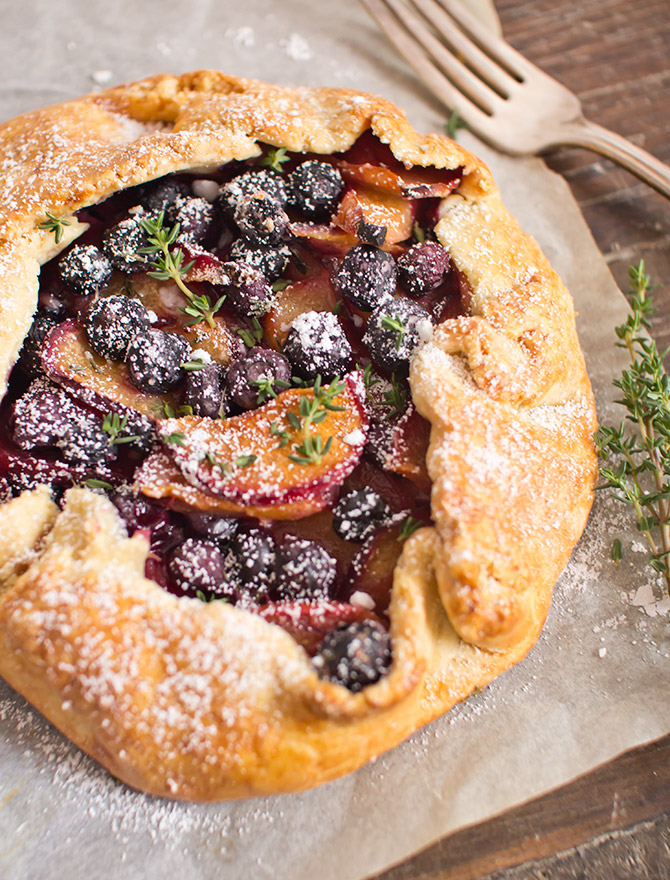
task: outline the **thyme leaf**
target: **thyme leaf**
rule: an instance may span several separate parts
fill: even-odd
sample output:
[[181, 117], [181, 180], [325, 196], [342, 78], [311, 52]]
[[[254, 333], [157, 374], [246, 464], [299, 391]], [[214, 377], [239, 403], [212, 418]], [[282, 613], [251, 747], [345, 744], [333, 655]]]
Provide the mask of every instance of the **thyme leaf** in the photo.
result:
[[46, 215], [47, 219], [38, 224], [37, 229], [53, 232], [55, 244], [59, 244], [63, 238], [64, 232], [64, 227], [71, 226], [73, 222], [63, 217], [58, 217], [47, 210]]
[[638, 265], [629, 267], [630, 288], [628, 294], [630, 313], [624, 323], [615, 328], [618, 346], [627, 350], [631, 364], [613, 384], [622, 391], [622, 397], [617, 402], [627, 410], [627, 417], [616, 426], [602, 425], [595, 436], [596, 448], [601, 459], [600, 474], [605, 482], [600, 488], [609, 488], [616, 499], [634, 508], [638, 529], [648, 542], [651, 567], [663, 575], [670, 595], [670, 379], [662, 363], [667, 352], [659, 353], [655, 342], [647, 334], [654, 308], [650, 293], [653, 288], [642, 260]]

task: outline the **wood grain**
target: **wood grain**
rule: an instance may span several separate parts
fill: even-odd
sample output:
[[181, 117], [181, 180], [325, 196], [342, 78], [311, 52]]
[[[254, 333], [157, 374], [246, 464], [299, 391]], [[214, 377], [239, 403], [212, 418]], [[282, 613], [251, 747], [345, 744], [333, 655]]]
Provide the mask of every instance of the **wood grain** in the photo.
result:
[[[629, 753], [565, 787], [496, 818], [450, 836], [402, 864], [378, 876], [378, 880], [587, 880], [670, 880], [670, 741], [670, 736]], [[580, 96], [586, 117], [627, 137], [670, 165], [670, 0], [496, 0], [505, 38], [534, 62]], [[565, 177], [620, 288], [627, 289], [627, 266], [643, 259], [658, 288], [654, 294], [658, 309], [652, 328], [661, 349], [670, 346], [670, 202], [632, 176], [591, 152], [569, 149], [547, 156], [547, 165]]]

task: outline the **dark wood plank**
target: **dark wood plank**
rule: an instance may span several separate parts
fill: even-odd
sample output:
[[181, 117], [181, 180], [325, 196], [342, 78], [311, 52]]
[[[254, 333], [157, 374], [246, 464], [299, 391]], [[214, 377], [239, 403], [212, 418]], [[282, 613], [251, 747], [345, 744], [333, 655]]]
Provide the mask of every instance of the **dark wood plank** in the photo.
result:
[[[629, 752], [571, 784], [498, 817], [445, 838], [410, 860], [378, 876], [377, 880], [482, 880], [490, 875], [498, 880], [520, 880], [531, 877], [570, 877], [569, 873], [557, 873], [562, 864], [567, 872], [575, 861], [574, 849], [579, 848], [578, 859], [581, 865], [603, 863], [601, 851], [605, 840], [617, 840], [611, 851], [620, 861], [628, 843], [632, 855], [639, 847], [632, 827], [638, 826], [645, 839], [646, 849], [653, 849], [648, 838], [652, 827], [670, 828], [670, 735], [657, 742]], [[594, 871], [589, 876], [611, 880], [614, 874]], [[540, 870], [543, 863], [555, 866], [544, 875]], [[667, 873], [649, 876], [670, 877], [670, 861]], [[645, 876], [629, 873], [627, 877]]]
[[[525, 55], [580, 96], [587, 117], [641, 145], [662, 160], [670, 164], [670, 4], [665, 0], [540, 0], [521, 3], [516, 0], [496, 0], [505, 37]], [[549, 166], [565, 177], [619, 286], [626, 289], [628, 265], [643, 259], [659, 288], [655, 297], [662, 308], [670, 299], [670, 202], [615, 165], [587, 151], [569, 149], [546, 158]], [[654, 331], [661, 348], [670, 347], [670, 320], [661, 311], [654, 320]]]
[[[379, 876], [378, 880], [554, 880], [670, 878], [670, 736], [634, 751], [559, 790], [490, 821], [449, 836], [412, 859]], [[625, 136], [670, 164], [670, 1], [661, 0], [496, 0], [505, 36], [516, 48], [579, 95], [588, 118]], [[658, 288], [654, 296], [658, 309], [652, 330], [661, 348], [670, 347], [670, 202], [626, 172], [586, 150], [566, 149], [547, 157], [548, 166], [565, 177], [619, 286], [626, 290], [628, 266], [643, 259]]]

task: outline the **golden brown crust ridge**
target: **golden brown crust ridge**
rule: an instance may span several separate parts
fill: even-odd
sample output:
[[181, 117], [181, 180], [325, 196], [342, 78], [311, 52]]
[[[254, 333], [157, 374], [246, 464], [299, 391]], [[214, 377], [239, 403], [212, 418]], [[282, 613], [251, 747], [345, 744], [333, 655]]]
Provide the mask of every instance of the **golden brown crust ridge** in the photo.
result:
[[[87, 490], [72, 490], [59, 516], [43, 493], [29, 493], [0, 509], [0, 529], [28, 527], [14, 555], [10, 540], [0, 544], [0, 673], [80, 746], [129, 784], [156, 794], [203, 800], [302, 789], [341, 775], [392, 746], [521, 658], [536, 640], [549, 604], [551, 589], [583, 527], [590, 506], [595, 465], [591, 436], [595, 421], [592, 398], [576, 336], [571, 298], [536, 246], [504, 209], [487, 167], [457, 144], [438, 136], [419, 137], [396, 107], [374, 96], [346, 90], [288, 88], [202, 71], [178, 77], [160, 76], [23, 116], [0, 127], [6, 181], [0, 193], [0, 370], [4, 382], [35, 309], [38, 265], [54, 253], [53, 237], [35, 229], [48, 211], [64, 217], [121, 189], [173, 171], [259, 155], [258, 142], [323, 153], [345, 150], [369, 127], [404, 163], [466, 169], [463, 185], [443, 203], [437, 234], [472, 287], [472, 315], [443, 324], [414, 359], [410, 378], [415, 404], [432, 425], [428, 465], [433, 481], [434, 529], [422, 529], [407, 541], [395, 574], [391, 613], [394, 663], [389, 676], [358, 694], [319, 680], [302, 649], [282, 630], [240, 609], [173, 597], [143, 576], [146, 541], [126, 537], [111, 503]], [[72, 225], [62, 247], [81, 230]]]

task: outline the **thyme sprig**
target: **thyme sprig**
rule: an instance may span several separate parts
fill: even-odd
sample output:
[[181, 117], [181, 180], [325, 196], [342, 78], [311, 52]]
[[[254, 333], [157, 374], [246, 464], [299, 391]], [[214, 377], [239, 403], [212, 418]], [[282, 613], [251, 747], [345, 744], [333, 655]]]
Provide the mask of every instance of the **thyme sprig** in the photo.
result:
[[257, 402], [258, 406], [270, 398], [276, 399], [278, 395], [275, 388], [286, 389], [291, 388], [291, 383], [286, 381], [269, 376], [263, 376], [258, 379], [250, 381], [250, 384], [258, 390]]
[[139, 435], [134, 435], [120, 436], [122, 432], [126, 429], [128, 420], [128, 414], [124, 415], [121, 419], [117, 413], [113, 413], [105, 416], [102, 427], [105, 432], [110, 436], [108, 441], [110, 445], [118, 445], [131, 443], [139, 439]]
[[64, 232], [64, 227], [71, 226], [72, 224], [71, 220], [62, 217], [58, 217], [48, 211], [46, 213], [46, 219], [37, 226], [38, 229], [52, 232], [54, 236], [55, 244], [59, 244], [63, 238]]
[[194, 293], [184, 282], [184, 277], [193, 266], [195, 261], [184, 262], [184, 253], [180, 246], [174, 246], [180, 231], [180, 224], [176, 223], [170, 229], [164, 225], [164, 214], [162, 210], [156, 218], [144, 218], [139, 222], [147, 237], [148, 243], [146, 247], [139, 249], [139, 253], [151, 257], [149, 276], [161, 280], [173, 280], [189, 301], [188, 306], [179, 309], [191, 318], [186, 323], [188, 327], [204, 320], [214, 329], [214, 315], [219, 309], [225, 299], [225, 295], [219, 298], [213, 306], [206, 296]]
[[636, 513], [638, 530], [645, 536], [650, 552], [650, 565], [663, 575], [670, 595], [670, 380], [663, 366], [663, 360], [667, 352], [659, 353], [655, 343], [647, 334], [654, 308], [650, 293], [653, 288], [642, 261], [637, 265], [629, 267], [630, 289], [628, 293], [631, 311], [625, 323], [615, 328], [618, 346], [628, 351], [631, 365], [613, 384], [622, 391], [622, 398], [617, 401], [627, 409], [629, 415], [617, 426], [601, 426], [596, 435], [596, 446], [601, 459], [600, 474], [617, 499], [632, 506]]
[[279, 173], [283, 173], [283, 164], [291, 160], [287, 153], [287, 148], [283, 147], [271, 147], [266, 155], [259, 161], [259, 165], [268, 167], [272, 170]]
[[235, 332], [241, 337], [244, 343], [248, 348], [252, 348], [260, 343], [263, 338], [263, 329], [258, 318], [254, 317], [252, 320], [252, 327], [251, 331], [243, 328], [237, 328]]
[[445, 133], [453, 140], [457, 140], [457, 133], [459, 130], [467, 128], [467, 125], [461, 117], [457, 110], [454, 109], [451, 113], [449, 118], [445, 124]]
[[408, 330], [400, 319], [385, 315], [381, 320], [381, 326], [385, 329], [392, 331], [396, 337], [396, 344], [395, 342], [396, 351], [400, 351], [403, 340]]
[[391, 388], [384, 392], [383, 397], [384, 403], [392, 409], [386, 418], [391, 419], [402, 414], [405, 411], [407, 403], [407, 393], [406, 388], [402, 380], [394, 371], [391, 375]]
[[320, 435], [312, 434], [312, 427], [321, 423], [327, 416], [329, 412], [341, 412], [347, 408], [332, 403], [334, 399], [345, 390], [345, 383], [336, 378], [327, 386], [323, 386], [321, 376], [318, 375], [313, 386], [313, 394], [311, 398], [307, 396], [301, 397], [299, 407], [299, 415], [293, 412], [287, 413], [287, 418], [291, 427], [296, 431], [302, 431], [302, 443], [293, 445], [293, 453], [288, 456], [289, 460], [297, 464], [303, 465], [320, 464], [322, 460], [330, 451], [333, 437], [328, 437], [324, 444]]

